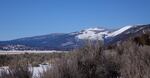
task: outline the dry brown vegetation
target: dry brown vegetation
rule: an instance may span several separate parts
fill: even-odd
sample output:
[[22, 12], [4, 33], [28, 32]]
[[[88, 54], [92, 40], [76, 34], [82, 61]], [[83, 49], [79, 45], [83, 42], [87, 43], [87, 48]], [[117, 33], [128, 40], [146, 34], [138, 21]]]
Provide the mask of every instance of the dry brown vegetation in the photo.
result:
[[[146, 45], [139, 45], [135, 43], [132, 41], [125, 41], [125, 42], [117, 44], [116, 46], [110, 49], [106, 49], [98, 42], [97, 44], [91, 43], [82, 48], [78, 49], [66, 54], [64, 54], [58, 59], [53, 59], [53, 66], [46, 71], [41, 74], [40, 77], [41, 78], [150, 78], [150, 46]], [[14, 72], [11, 68], [10, 72], [11, 71], [16, 74], [15, 77], [10, 77], [13, 78], [30, 78], [32, 73], [31, 71], [29, 74], [29, 72], [22, 70], [19, 69], [19, 72], [15, 72], [18, 71], [16, 68]], [[0, 78], [11, 78], [8, 76], [13, 76], [11, 75], [5, 74], [5, 72], [2, 73], [4, 73]], [[45, 58], [44, 55], [43, 58]]]
[[28, 65], [29, 64], [18, 64], [10, 66], [8, 70], [5, 70], [1, 71], [0, 76], [0, 78], [32, 78], [32, 71], [29, 70]]
[[66, 55], [64, 58], [57, 61], [52, 69], [49, 69], [47, 73], [46, 71], [42, 77], [43, 78], [150, 78], [150, 51], [149, 53], [150, 46], [145, 46], [147, 45], [141, 46], [136, 44], [136, 43], [128, 41], [125, 42], [121, 44], [118, 44], [115, 48], [106, 50], [99, 44], [91, 44], [86, 46], [86, 47], [73, 51], [70, 55], [66, 57]]
[[15, 64], [19, 64], [28, 63], [32, 64], [33, 66], [37, 66], [37, 65], [42, 63], [51, 62], [52, 59], [59, 58], [63, 57], [65, 54], [66, 53], [36, 53], [38, 54], [34, 53], [32, 53], [28, 54], [30, 53], [27, 53], [23, 54], [18, 54], [6, 55], [8, 54], [4, 55], [0, 55], [0, 66], [10, 66]]

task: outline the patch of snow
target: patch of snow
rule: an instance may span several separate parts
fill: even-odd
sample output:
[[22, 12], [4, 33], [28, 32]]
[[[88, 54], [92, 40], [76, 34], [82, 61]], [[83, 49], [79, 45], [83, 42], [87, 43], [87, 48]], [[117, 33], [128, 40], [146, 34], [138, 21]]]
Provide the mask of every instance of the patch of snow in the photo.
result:
[[90, 28], [85, 30], [84, 30], [80, 32], [80, 34], [76, 36], [78, 39], [85, 39], [98, 40], [103, 40], [104, 35], [108, 34], [108, 31], [105, 31], [105, 29], [95, 28]]
[[[35, 78], [37, 77], [38, 78], [40, 75], [41, 74], [47, 70], [48, 69], [52, 67], [50, 63], [50, 65], [41, 65], [40, 63], [39, 67], [29, 67], [29, 71], [33, 72], [33, 73], [32, 77]], [[0, 76], [2, 71], [7, 71], [9, 74], [9, 69], [8, 71], [9, 67], [7, 66], [3, 66], [5, 67], [0, 67]]]
[[65, 46], [70, 45], [75, 43], [71, 42], [67, 42], [62, 44], [61, 45], [61, 46]]
[[126, 26], [118, 30], [108, 34], [107, 37], [113, 37], [122, 33], [132, 27], [134, 26]]
[[41, 74], [51, 67], [51, 65], [41, 65], [38, 67], [34, 67], [30, 68], [30, 71], [34, 72], [33, 73], [33, 78], [35, 77], [39, 77], [40, 73]]
[[39, 37], [35, 37], [31, 39], [33, 39], [37, 40], [46, 39], [48, 37], [46, 36], [43, 36]]
[[85, 30], [87, 31], [102, 31], [106, 29], [99, 28], [95, 27], [97, 28], [89, 28]]
[[73, 33], [69, 33], [69, 35], [75, 35], [79, 33], [80, 32], [71, 32]]

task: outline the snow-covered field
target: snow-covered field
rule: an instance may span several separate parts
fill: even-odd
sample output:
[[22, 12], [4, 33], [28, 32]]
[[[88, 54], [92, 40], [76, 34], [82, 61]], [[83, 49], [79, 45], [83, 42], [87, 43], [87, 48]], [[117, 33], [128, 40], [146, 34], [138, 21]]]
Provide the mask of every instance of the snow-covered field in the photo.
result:
[[19, 54], [32, 53], [56, 53], [69, 52], [67, 51], [54, 51], [56, 50], [48, 51], [38, 51], [34, 50], [32, 51], [28, 50], [30, 51], [0, 51], [0, 55], [5, 54]]

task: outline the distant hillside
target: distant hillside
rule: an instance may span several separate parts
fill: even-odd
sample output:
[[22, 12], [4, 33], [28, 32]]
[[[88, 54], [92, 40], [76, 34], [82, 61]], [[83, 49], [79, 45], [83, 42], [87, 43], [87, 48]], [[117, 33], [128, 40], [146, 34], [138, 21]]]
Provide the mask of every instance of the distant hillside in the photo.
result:
[[[143, 35], [141, 34], [150, 33], [150, 24], [146, 24], [148, 25], [134, 25], [126, 26], [117, 30], [110, 30], [99, 28], [91, 28], [79, 31], [80, 32], [63, 33], [54, 33], [47, 35], [37, 36], [24, 38], [18, 39], [7, 41], [0, 41], [0, 50], [69, 50], [80, 47], [83, 45], [85, 40], [98, 40], [102, 41], [105, 45], [108, 45], [115, 44], [115, 43], [130, 39], [130, 38], [134, 38], [134, 41], [138, 41], [143, 39], [137, 37]], [[148, 42], [146, 41], [147, 42], [142, 42], [142, 44]]]

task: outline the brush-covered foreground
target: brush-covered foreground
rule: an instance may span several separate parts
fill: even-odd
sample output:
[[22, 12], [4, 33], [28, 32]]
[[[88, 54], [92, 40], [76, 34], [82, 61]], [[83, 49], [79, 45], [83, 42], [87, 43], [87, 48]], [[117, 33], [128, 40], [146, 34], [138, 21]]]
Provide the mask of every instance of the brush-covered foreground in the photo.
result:
[[[131, 41], [125, 41], [125, 42], [118, 44], [115, 47], [107, 48], [100, 45], [102, 44], [98, 43], [94, 44], [90, 43], [84, 47], [80, 49], [77, 49], [69, 53], [55, 55], [58, 57], [52, 60], [54, 61], [52, 63], [51, 61], [52, 67], [41, 73], [40, 73], [39, 77], [34, 77], [37, 78], [150, 78], [150, 46], [146, 45], [140, 45]], [[33, 56], [31, 57], [27, 55], [23, 55], [15, 57], [20, 61], [15, 61], [18, 62], [14, 65], [10, 66], [10, 69], [7, 71], [2, 71], [0, 77], [1, 78], [33, 78], [32, 73], [28, 68], [29, 65], [27, 64], [35, 62], [37, 60], [41, 60], [41, 62], [40, 63], [46, 60], [47, 58], [47, 61], [53, 59], [50, 57], [55, 57], [53, 56], [49, 56], [49, 57], [46, 55], [41, 56], [40, 59], [35, 58], [34, 61], [30, 62], [32, 60]], [[4, 63], [8, 63], [10, 62], [4, 62], [11, 59], [12, 58], [8, 58], [4, 60], [0, 59], [0, 64], [3, 65], [7, 65]], [[21, 60], [19, 60], [23, 57], [24, 57], [22, 61], [28, 61], [28, 63], [20, 63]], [[39, 55], [34, 55], [34, 57], [37, 56]], [[9, 70], [9, 74], [8, 72]]]
[[0, 67], [5, 66], [9, 66], [19, 64], [25, 64], [23, 63], [27, 64], [26, 63], [33, 65], [31, 66], [38, 66], [39, 64], [52, 63], [53, 61], [53, 59], [58, 59], [59, 57], [59, 59], [64, 56], [65, 56], [66, 53], [62, 52], [63, 53], [32, 53], [18, 54], [10, 54], [6, 55], [8, 54], [2, 55], [0, 55]]

